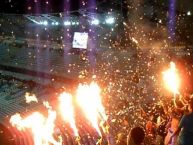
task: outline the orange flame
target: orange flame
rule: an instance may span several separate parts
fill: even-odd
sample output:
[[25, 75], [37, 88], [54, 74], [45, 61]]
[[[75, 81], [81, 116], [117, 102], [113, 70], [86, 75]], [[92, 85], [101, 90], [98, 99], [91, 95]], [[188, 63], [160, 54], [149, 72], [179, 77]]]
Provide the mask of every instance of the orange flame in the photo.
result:
[[33, 136], [34, 141], [34, 145], [49, 145], [50, 143], [54, 145], [62, 145], [62, 140], [59, 141], [55, 140], [53, 136], [54, 132], [55, 125], [54, 122], [56, 118], [56, 112], [50, 109], [48, 111], [48, 116], [47, 118], [40, 113], [39, 112], [35, 112], [33, 113], [29, 116], [25, 118], [23, 118], [19, 115], [21, 114], [16, 114], [10, 117], [10, 123], [19, 130], [25, 130], [25, 128], [27, 128], [31, 129]]
[[[45, 101], [44, 100], [43, 104], [48, 110], [48, 116], [45, 116], [39, 112], [34, 112], [30, 115], [26, 117], [22, 118], [20, 114], [16, 114], [10, 117], [10, 123], [19, 130], [21, 131], [26, 129], [30, 129], [32, 133], [34, 142], [34, 145], [47, 145], [51, 144], [56, 145], [62, 145], [62, 140], [59, 136], [59, 140], [57, 140], [53, 137], [54, 133], [55, 124], [56, 116], [56, 111], [52, 110], [52, 106], [50, 106], [49, 102]], [[91, 124], [96, 130], [101, 137], [101, 134], [99, 126], [99, 119], [105, 121], [107, 121], [107, 117], [101, 99], [100, 91], [101, 93], [100, 87], [95, 83], [93, 82], [89, 85], [82, 85], [80, 84], [77, 90], [76, 100], [79, 105], [82, 109], [83, 110], [86, 117], [90, 122]], [[60, 109], [60, 110], [63, 120], [69, 123], [74, 132], [74, 135], [78, 137], [79, 135], [78, 130], [75, 123], [74, 111], [73, 104], [72, 95], [71, 95], [67, 93], [63, 93], [59, 95]], [[26, 102], [29, 103], [32, 101], [38, 102], [37, 97], [36, 99], [35, 95], [29, 96], [31, 95], [27, 92], [25, 96], [26, 98]]]
[[166, 85], [167, 89], [175, 94], [179, 94], [179, 90], [180, 82], [179, 76], [178, 76], [176, 67], [174, 62], [171, 62], [170, 64], [170, 68], [167, 70], [163, 72], [163, 79]]
[[43, 105], [48, 109], [52, 109], [52, 108], [49, 103], [48, 101], [43, 101]]
[[26, 102], [27, 103], [35, 102], [38, 103], [38, 100], [34, 94], [32, 95], [29, 94], [31, 93], [26, 92], [25, 96]]
[[91, 123], [92, 125], [96, 130], [99, 134], [100, 136], [101, 134], [98, 124], [98, 118], [106, 120], [107, 119], [104, 108], [101, 101], [100, 90], [99, 86], [95, 83], [93, 82], [89, 85], [81, 85], [81, 84], [78, 86], [76, 98], [79, 105], [81, 107], [85, 114], [87, 118]]
[[60, 94], [59, 98], [60, 104], [60, 111], [62, 116], [64, 120], [65, 121], [69, 123], [74, 132], [74, 135], [77, 136], [78, 136], [78, 130], [75, 123], [74, 114], [74, 110], [72, 102], [72, 96], [70, 94], [63, 92], [65, 93]]

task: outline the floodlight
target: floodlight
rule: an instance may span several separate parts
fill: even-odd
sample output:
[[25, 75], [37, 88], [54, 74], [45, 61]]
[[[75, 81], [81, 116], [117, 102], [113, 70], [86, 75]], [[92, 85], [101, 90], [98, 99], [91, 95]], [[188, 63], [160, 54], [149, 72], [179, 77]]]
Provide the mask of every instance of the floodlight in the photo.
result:
[[70, 21], [66, 21], [65, 20], [64, 25], [67, 26], [71, 25], [71, 22]]
[[98, 19], [94, 19], [91, 21], [91, 25], [98, 25], [99, 24], [99, 20]]
[[48, 25], [48, 21], [43, 21], [43, 25]]
[[72, 25], [75, 25], [77, 23], [73, 22], [72, 21]]
[[110, 17], [105, 20], [106, 24], [113, 24], [115, 21], [116, 20], [112, 17]]
[[55, 25], [59, 25], [59, 22], [55, 22]]

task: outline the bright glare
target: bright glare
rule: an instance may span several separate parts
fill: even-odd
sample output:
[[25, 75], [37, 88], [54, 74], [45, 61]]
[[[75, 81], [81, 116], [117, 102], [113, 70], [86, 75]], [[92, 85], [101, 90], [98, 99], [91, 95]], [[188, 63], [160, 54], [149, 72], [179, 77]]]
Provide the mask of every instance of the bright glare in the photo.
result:
[[47, 26], [45, 25], [48, 25], [48, 21], [44, 21], [43, 24], [43, 25]]
[[52, 25], [59, 25], [59, 22], [52, 22]]
[[51, 110], [48, 110], [48, 116], [47, 118], [40, 113], [39, 112], [35, 112], [33, 113], [29, 116], [25, 118], [23, 118], [19, 115], [21, 114], [16, 114], [12, 116], [11, 115], [10, 122], [12, 125], [12, 126], [16, 127], [20, 130], [25, 130], [25, 128], [27, 128], [31, 129], [33, 136], [34, 141], [34, 145], [49, 145], [50, 143], [54, 145], [62, 145], [62, 140], [58, 141], [55, 140], [53, 136], [54, 132], [54, 128], [55, 126], [54, 122], [56, 118], [56, 112]]
[[55, 25], [59, 25], [59, 23], [57, 22], [55, 22]]
[[170, 68], [167, 70], [163, 72], [163, 79], [168, 90], [174, 93], [174, 94], [178, 94], [179, 92], [180, 81], [179, 76], [178, 76], [176, 67], [174, 62], [171, 62], [170, 64]]
[[70, 124], [71, 128], [73, 129], [75, 137], [76, 136], [78, 136], [78, 130], [75, 123], [74, 112], [74, 110], [72, 100], [72, 96], [70, 94], [63, 92], [65, 93], [60, 94], [59, 98], [60, 104], [60, 112], [62, 116], [63, 120]]
[[187, 14], [189, 17], [191, 15], [191, 11], [188, 11]]
[[112, 17], [108, 18], [104, 21], [108, 24], [113, 24], [115, 21], [116, 20]]
[[[49, 144], [58, 145], [62, 145], [62, 139], [60, 135], [57, 140], [54, 138], [54, 134], [56, 115], [56, 111], [53, 110], [51, 105], [47, 101], [43, 101], [43, 105], [47, 108], [48, 114], [49, 115], [45, 115], [39, 112], [34, 112], [28, 116], [27, 117], [23, 117], [18, 113], [12, 116], [11, 116], [10, 120], [9, 120], [13, 127], [17, 127], [16, 128], [21, 131], [25, 131], [27, 129], [28, 129], [32, 132], [34, 143], [34, 145], [51, 145]], [[101, 92], [100, 88], [96, 83], [92, 82], [92, 83], [88, 85], [84, 85], [80, 84], [78, 87], [76, 97], [76, 102], [80, 107], [84, 113], [85, 116], [96, 131], [101, 137], [101, 132], [99, 126], [99, 121], [107, 122], [107, 118], [104, 107], [102, 103]], [[59, 113], [65, 122], [69, 124], [73, 130], [74, 134], [75, 137], [79, 137], [79, 133], [77, 128], [76, 125], [74, 111], [74, 106], [73, 99], [72, 95], [64, 92], [59, 95]], [[29, 93], [26, 93], [25, 98], [26, 96], [26, 102], [28, 103], [32, 101], [38, 102], [36, 101], [38, 101], [35, 95], [31, 95], [31, 97]]]
[[98, 124], [98, 120], [99, 118], [105, 120], [107, 119], [104, 109], [104, 108], [101, 101], [100, 90], [99, 86], [95, 83], [91, 83], [90, 85], [79, 85], [78, 89], [77, 90], [77, 94], [76, 96], [77, 102], [84, 112], [86, 117], [91, 123], [92, 125], [96, 130], [99, 134], [100, 136], [101, 134]]
[[35, 102], [38, 103], [38, 100], [34, 94], [32, 95], [29, 94], [31, 93], [26, 92], [25, 96], [26, 102], [27, 103]]
[[95, 19], [91, 21], [91, 24], [94, 25], [99, 25], [99, 20], [97, 19]]
[[75, 25], [77, 23], [73, 22], [72, 21], [72, 25]]
[[67, 26], [71, 25], [71, 22], [70, 21], [66, 21], [65, 20], [64, 25]]

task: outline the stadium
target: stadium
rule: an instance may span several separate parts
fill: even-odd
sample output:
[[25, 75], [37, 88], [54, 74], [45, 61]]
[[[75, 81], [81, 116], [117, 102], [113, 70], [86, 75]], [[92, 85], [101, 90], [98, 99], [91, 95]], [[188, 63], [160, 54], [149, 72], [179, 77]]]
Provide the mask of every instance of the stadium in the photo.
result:
[[[4, 0], [0, 14], [0, 145], [92, 145], [96, 144], [107, 145], [162, 145], [177, 145], [176, 142], [165, 143], [169, 129], [165, 126], [172, 119], [173, 109], [182, 116], [179, 120], [188, 114], [192, 115], [191, 109], [187, 109], [193, 93], [192, 79], [193, 63], [193, 1], [189, 0], [184, 1], [180, 0], [161, 1], [139, 0], [113, 0], [77, 1], [64, 0], [60, 2], [49, 1], [41, 2], [37, 0], [23, 3]], [[139, 126], [144, 134], [140, 140], [140, 132], [138, 132], [136, 140], [131, 131]], [[179, 144], [182, 145], [193, 145], [193, 141], [189, 144]], [[176, 133], [172, 136], [182, 137]]]

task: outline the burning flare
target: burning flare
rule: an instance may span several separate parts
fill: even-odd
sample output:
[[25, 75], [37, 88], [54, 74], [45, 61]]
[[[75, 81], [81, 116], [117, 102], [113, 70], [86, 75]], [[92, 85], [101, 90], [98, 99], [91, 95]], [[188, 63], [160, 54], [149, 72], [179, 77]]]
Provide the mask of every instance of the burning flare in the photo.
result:
[[170, 68], [167, 70], [163, 72], [163, 79], [168, 90], [174, 93], [174, 95], [177, 94], [179, 94], [179, 90], [180, 82], [179, 76], [178, 76], [176, 67], [174, 62], [171, 62], [170, 64]]
[[31, 93], [26, 92], [25, 96], [26, 102], [27, 103], [35, 102], [38, 103], [38, 100], [34, 94], [32, 95], [29, 94]]
[[101, 100], [100, 89], [98, 85], [95, 83], [93, 82], [89, 85], [81, 85], [81, 84], [78, 86], [76, 98], [77, 100], [77, 102], [84, 112], [86, 117], [91, 123], [92, 125], [96, 130], [99, 134], [100, 136], [101, 134], [98, 124], [98, 120], [99, 118], [105, 120], [106, 122], [107, 118], [107, 117], [105, 113], [105, 110], [102, 104]]
[[74, 110], [72, 100], [72, 96], [70, 94], [63, 92], [65, 93], [60, 94], [59, 98], [60, 104], [60, 112], [62, 116], [63, 120], [69, 123], [74, 132], [74, 135], [77, 136], [78, 136], [78, 130], [75, 123], [74, 114]]
[[[62, 140], [61, 136], [56, 139], [55, 140], [54, 135], [56, 135], [54, 131], [55, 127], [55, 122], [57, 113], [52, 108], [52, 106], [50, 106], [49, 102], [45, 101], [44, 100], [43, 105], [47, 108], [48, 112], [48, 113], [47, 117], [39, 112], [34, 112], [30, 115], [26, 117], [22, 117], [20, 114], [16, 114], [12, 116], [11, 115], [10, 122], [14, 128], [15, 126], [18, 130], [23, 131], [28, 128], [32, 133], [34, 142], [34, 145], [62, 145]], [[92, 83], [88, 85], [84, 85], [80, 84], [77, 90], [76, 99], [77, 102], [82, 109], [86, 117], [90, 122], [93, 127], [93, 129], [94, 127], [100, 136], [101, 136], [101, 134], [99, 126], [99, 121], [107, 122], [107, 118], [104, 107], [101, 100], [101, 96], [100, 93], [101, 91], [99, 87], [96, 83], [92, 82]], [[75, 137], [79, 137], [78, 129], [77, 129], [75, 121], [73, 103], [72, 95], [64, 92], [65, 93], [63, 93], [59, 95], [59, 99], [60, 105], [59, 104], [60, 112], [60, 113], [64, 121], [70, 124], [70, 125], [73, 130]], [[35, 95], [30, 96], [30, 94], [26, 92], [25, 99], [26, 97], [26, 102], [29, 103], [33, 101], [38, 102], [37, 97], [36, 99]], [[77, 143], [79, 143], [79, 138], [77, 138]]]
[[56, 118], [56, 112], [50, 109], [48, 109], [48, 114], [47, 118], [43, 115], [41, 113], [37, 112], [32, 113], [31, 115], [25, 118], [23, 118], [18, 114], [12, 115], [10, 119], [10, 123], [19, 130], [21, 131], [27, 129], [25, 128], [31, 129], [33, 136], [34, 141], [34, 145], [51, 145], [49, 144], [58, 145], [62, 145], [62, 140], [58, 141], [53, 137], [55, 125], [54, 122]]

